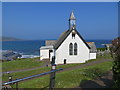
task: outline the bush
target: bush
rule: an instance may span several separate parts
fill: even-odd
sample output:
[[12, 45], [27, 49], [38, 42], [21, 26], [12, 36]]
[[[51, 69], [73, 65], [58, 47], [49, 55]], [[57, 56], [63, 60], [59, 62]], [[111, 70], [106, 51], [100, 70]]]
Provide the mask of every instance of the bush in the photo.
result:
[[112, 41], [112, 43], [111, 54], [114, 60], [113, 67], [113, 78], [115, 83], [115, 87], [118, 88], [120, 88], [120, 37], [117, 38]]

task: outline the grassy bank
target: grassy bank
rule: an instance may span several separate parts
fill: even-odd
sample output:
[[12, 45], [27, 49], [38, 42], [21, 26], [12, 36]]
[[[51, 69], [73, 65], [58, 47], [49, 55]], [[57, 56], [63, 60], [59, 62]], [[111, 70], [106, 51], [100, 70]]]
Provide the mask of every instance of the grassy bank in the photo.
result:
[[[19, 59], [11, 61], [3, 62], [2, 63], [2, 72], [10, 71], [17, 70], [26, 69], [30, 68], [39, 67], [45, 63], [43, 61], [39, 61], [39, 56], [38, 58], [34, 58], [30, 59], [32, 58], [23, 59]], [[97, 56], [97, 60], [99, 60], [103, 58], [105, 59], [106, 58], [111, 58], [111, 55], [109, 54], [107, 55], [101, 56]], [[78, 64], [70, 64], [68, 65], [64, 65], [67, 67], [76, 65]], [[96, 59], [92, 60], [88, 60], [87, 62], [90, 62], [96, 60]], [[80, 65], [79, 63], [78, 65]]]
[[29, 68], [38, 67], [44, 64], [43, 63], [42, 61], [39, 61], [39, 58], [28, 58], [26, 59], [19, 59], [11, 61], [3, 62], [2, 65], [2, 72], [16, 70], [25, 69]]
[[[8, 81], [8, 76], [13, 76], [13, 80], [15, 80], [17, 78], [22, 78], [33, 75], [45, 72], [50, 71], [51, 67], [50, 65], [50, 67], [46, 67], [40, 68], [33, 70], [28, 71], [18, 72], [10, 73], [9, 75], [7, 74], [3, 74], [2, 77], [3, 82], [4, 81]], [[81, 65], [82, 64], [86, 64], [84, 63], [79, 63], [75, 64], [71, 64], [59, 65], [56, 67], [56, 69], [63, 68], [63, 69], [72, 67]], [[90, 60], [85, 63], [91, 62], [97, 60], [95, 59], [91, 60]]]
[[[25, 59], [16, 61], [18, 65], [16, 65], [14, 64], [16, 63], [8, 62], [9, 63], [8, 67], [10, 65], [15, 65], [12, 67], [13, 66], [11, 66], [5, 70], [9, 70], [12, 69], [10, 70], [22, 69], [34, 67], [37, 67], [43, 64], [45, 62], [36, 61], [37, 59], [38, 58], [34, 59]], [[13, 76], [13, 80], [15, 80], [17, 78], [21, 78], [33, 75], [45, 72], [50, 71], [50, 68], [52, 67], [43, 67], [45, 68], [40, 68], [33, 70], [28, 71], [16, 72], [12, 73], [8, 75], [9, 74], [3, 74], [3, 75], [2, 77], [3, 81], [8, 81], [8, 77], [9, 75]], [[62, 65], [58, 65], [56, 69], [63, 68], [63, 69], [72, 67], [81, 65], [82, 64], [86, 64], [84, 63], [79, 63], [75, 64], [70, 64]], [[105, 57], [105, 56], [101, 56], [97, 59], [90, 60], [85, 63], [87, 63], [97, 60], [103, 60], [101, 59]], [[107, 55], [106, 58], [110, 58], [110, 54], [108, 57]], [[3, 63], [5, 66], [6, 64], [7, 62], [5, 62], [5, 64]], [[16, 68], [12, 68], [14, 67], [18, 67]], [[20, 61], [21, 64], [19, 64]]]
[[[80, 85], [80, 83], [86, 80], [90, 80], [94, 78], [99, 75], [101, 75], [110, 70], [112, 66], [112, 62], [106, 62], [98, 64], [92, 66], [88, 66], [84, 68], [74, 70], [68, 71], [63, 72], [59, 73], [56, 74], [56, 88], [72, 88]], [[22, 88], [47, 88], [49, 85], [49, 75], [39, 78], [29, 80], [19, 83], [19, 87]], [[93, 69], [95, 70], [99, 70], [98, 71], [97, 75], [92, 75], [95, 73], [92, 71]], [[86, 74], [88, 75], [85, 75]]]
[[[10, 76], [8, 75], [13, 76], [13, 80], [15, 80], [17, 78], [21, 78], [33, 75], [38, 74], [45, 72], [47, 72], [51, 70], [51, 67], [42, 67], [44, 68], [40, 68], [33, 70], [28, 71], [18, 72], [10, 73], [9, 75], [7, 74], [3, 74], [2, 77], [3, 81], [8, 81], [8, 76]], [[72, 64], [60, 65], [55, 68], [57, 69], [62, 68], [66, 69], [64, 68], [68, 68], [76, 66], [83, 64], [81, 63], [77, 64], [79, 63], [75, 64]]]

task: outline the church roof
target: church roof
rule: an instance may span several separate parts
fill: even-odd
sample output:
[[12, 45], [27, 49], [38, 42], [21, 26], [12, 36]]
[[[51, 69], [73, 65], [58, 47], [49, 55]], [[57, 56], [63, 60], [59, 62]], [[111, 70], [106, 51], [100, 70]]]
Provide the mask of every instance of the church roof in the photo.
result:
[[[72, 31], [73, 30], [68, 30], [64, 32], [63, 32], [60, 37], [55, 43], [54, 47], [56, 48], [54, 49], [58, 49], [58, 48], [67, 37]], [[76, 29], [75, 31], [85, 44], [90, 50], [90, 48], [89, 46], [82, 37], [78, 32]]]
[[96, 47], [94, 42], [85, 42], [90, 46], [91, 50], [90, 48], [90, 53], [96, 53], [97, 51]]
[[61, 34], [59, 38], [56, 42], [55, 45], [55, 49], [57, 49], [67, 37], [70, 33], [70, 30], [66, 30], [68, 31], [65, 31]]
[[56, 40], [46, 40], [45, 42], [46, 46], [53, 45], [54, 47]]

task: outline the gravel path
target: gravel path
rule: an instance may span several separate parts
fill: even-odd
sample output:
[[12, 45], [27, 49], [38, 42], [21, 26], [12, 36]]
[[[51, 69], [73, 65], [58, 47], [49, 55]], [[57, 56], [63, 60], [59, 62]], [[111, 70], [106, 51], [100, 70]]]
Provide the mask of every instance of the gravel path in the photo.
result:
[[85, 67], [88, 66], [89, 66], [101, 63], [109, 61], [113, 61], [113, 59], [101, 59], [103, 60], [92, 61], [85, 64], [81, 64], [81, 65], [68, 68], [65, 68], [64, 70], [64, 67], [62, 71], [59, 72], [61, 72], [69, 70], [72, 70]]

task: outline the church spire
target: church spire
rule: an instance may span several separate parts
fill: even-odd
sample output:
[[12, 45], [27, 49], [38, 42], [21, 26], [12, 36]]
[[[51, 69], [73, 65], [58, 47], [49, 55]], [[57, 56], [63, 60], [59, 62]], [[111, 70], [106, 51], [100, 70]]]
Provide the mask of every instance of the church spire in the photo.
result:
[[70, 31], [71, 29], [76, 27], [76, 19], [74, 15], [73, 10], [70, 15], [69, 22], [69, 27]]
[[70, 20], [76, 20], [74, 14], [73, 10], [70, 15], [69, 21]]

